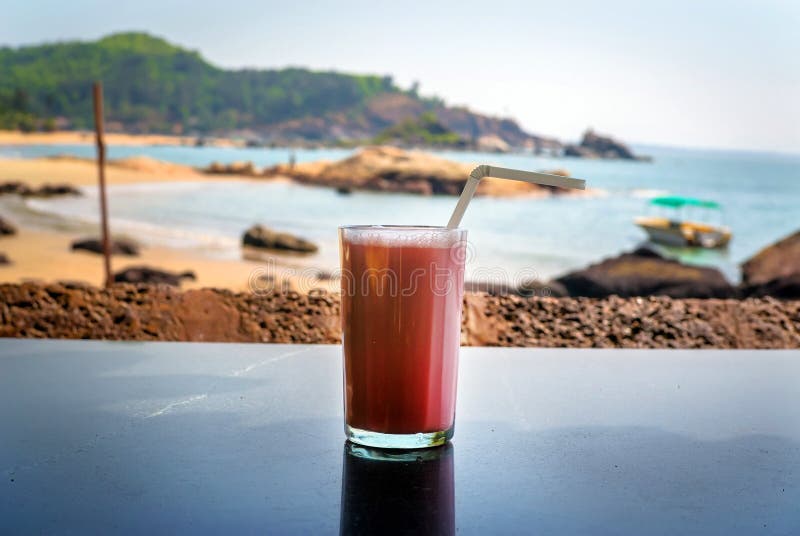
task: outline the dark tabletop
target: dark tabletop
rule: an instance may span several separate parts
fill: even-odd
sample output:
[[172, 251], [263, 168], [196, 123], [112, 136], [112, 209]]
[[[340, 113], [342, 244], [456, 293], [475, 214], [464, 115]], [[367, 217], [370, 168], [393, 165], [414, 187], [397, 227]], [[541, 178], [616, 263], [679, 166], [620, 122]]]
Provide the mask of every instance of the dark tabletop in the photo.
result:
[[406, 455], [347, 447], [343, 435], [339, 346], [38, 341], [0, 340], [0, 533], [288, 533], [319, 534], [383, 532], [489, 534], [800, 534], [800, 352], [559, 350], [470, 348], [462, 350], [456, 432], [452, 447]]

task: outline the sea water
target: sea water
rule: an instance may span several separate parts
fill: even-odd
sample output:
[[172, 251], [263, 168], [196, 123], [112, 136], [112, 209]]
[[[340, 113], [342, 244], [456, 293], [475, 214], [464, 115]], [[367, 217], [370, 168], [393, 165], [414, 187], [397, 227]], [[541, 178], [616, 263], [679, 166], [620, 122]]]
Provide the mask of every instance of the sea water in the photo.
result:
[[[687, 262], [719, 267], [734, 283], [739, 277], [738, 264], [763, 247], [800, 228], [800, 155], [637, 147], [638, 152], [654, 156], [653, 162], [559, 158], [521, 154], [491, 154], [468, 152], [441, 152], [442, 157], [472, 163], [485, 163], [530, 170], [567, 169], [573, 176], [586, 179], [594, 195], [541, 198], [475, 198], [461, 224], [471, 232], [467, 276], [471, 280], [501, 281], [512, 284], [534, 278], [547, 279], [641, 245], [647, 236], [632, 223], [634, 218], [647, 212], [648, 198], [669, 194], [713, 199], [723, 205], [721, 221], [732, 228], [733, 240], [726, 250], [667, 249], [663, 252]], [[331, 271], [338, 265], [336, 228], [343, 224], [386, 224], [445, 225], [456, 201], [455, 197], [357, 192], [350, 195], [337, 194], [334, 190], [279, 182], [220, 179], [216, 181], [119, 185], [109, 187], [112, 231], [134, 237], [145, 245], [190, 248], [210, 257], [239, 258], [241, 233], [255, 223], [297, 234], [320, 244], [319, 254], [290, 261]], [[253, 161], [258, 167], [286, 162], [293, 151], [298, 162], [347, 157], [352, 152], [341, 149], [226, 148], [154, 146], [150, 147], [111, 146], [109, 159], [141, 155], [172, 162], [202, 167], [212, 162]], [[93, 232], [97, 217], [96, 189], [89, 187], [84, 197], [18, 200], [0, 198], [3, 210], [22, 224], [84, 232]], [[60, 154], [93, 157], [94, 147], [78, 145], [0, 147], [0, 156], [29, 158]]]

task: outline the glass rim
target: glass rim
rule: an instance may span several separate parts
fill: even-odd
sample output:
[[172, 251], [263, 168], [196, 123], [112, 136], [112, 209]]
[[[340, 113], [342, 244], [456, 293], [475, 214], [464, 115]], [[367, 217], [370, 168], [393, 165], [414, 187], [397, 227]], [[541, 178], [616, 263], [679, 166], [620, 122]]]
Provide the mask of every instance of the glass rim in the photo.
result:
[[463, 228], [449, 228], [445, 226], [419, 225], [393, 225], [371, 224], [359, 224], [355, 225], [345, 225], [339, 226], [339, 230], [347, 230], [390, 231], [421, 231], [444, 232], [462, 232], [467, 230]]

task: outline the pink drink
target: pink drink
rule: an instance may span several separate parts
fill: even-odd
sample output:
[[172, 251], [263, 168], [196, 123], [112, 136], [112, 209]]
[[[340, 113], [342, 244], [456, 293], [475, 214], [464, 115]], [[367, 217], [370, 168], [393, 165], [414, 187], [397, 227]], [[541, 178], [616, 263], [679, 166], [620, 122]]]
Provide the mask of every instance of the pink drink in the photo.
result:
[[455, 408], [457, 370], [462, 304], [466, 231], [434, 227], [359, 226], [340, 228], [340, 246], [342, 269], [342, 314], [346, 432], [351, 441], [377, 447], [412, 448], [442, 444], [452, 436]]

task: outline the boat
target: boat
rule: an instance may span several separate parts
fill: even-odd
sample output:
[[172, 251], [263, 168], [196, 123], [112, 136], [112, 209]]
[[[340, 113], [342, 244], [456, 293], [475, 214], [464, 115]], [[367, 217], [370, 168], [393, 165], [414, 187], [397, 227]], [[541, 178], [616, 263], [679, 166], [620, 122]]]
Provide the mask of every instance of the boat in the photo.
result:
[[719, 203], [712, 201], [680, 196], [663, 196], [650, 199], [650, 206], [662, 213], [655, 215], [635, 218], [635, 223], [647, 233], [651, 241], [669, 246], [706, 248], [710, 249], [726, 247], [732, 238], [731, 229], [720, 224], [709, 223], [709, 220], [716, 220], [721, 222], [722, 209]]

